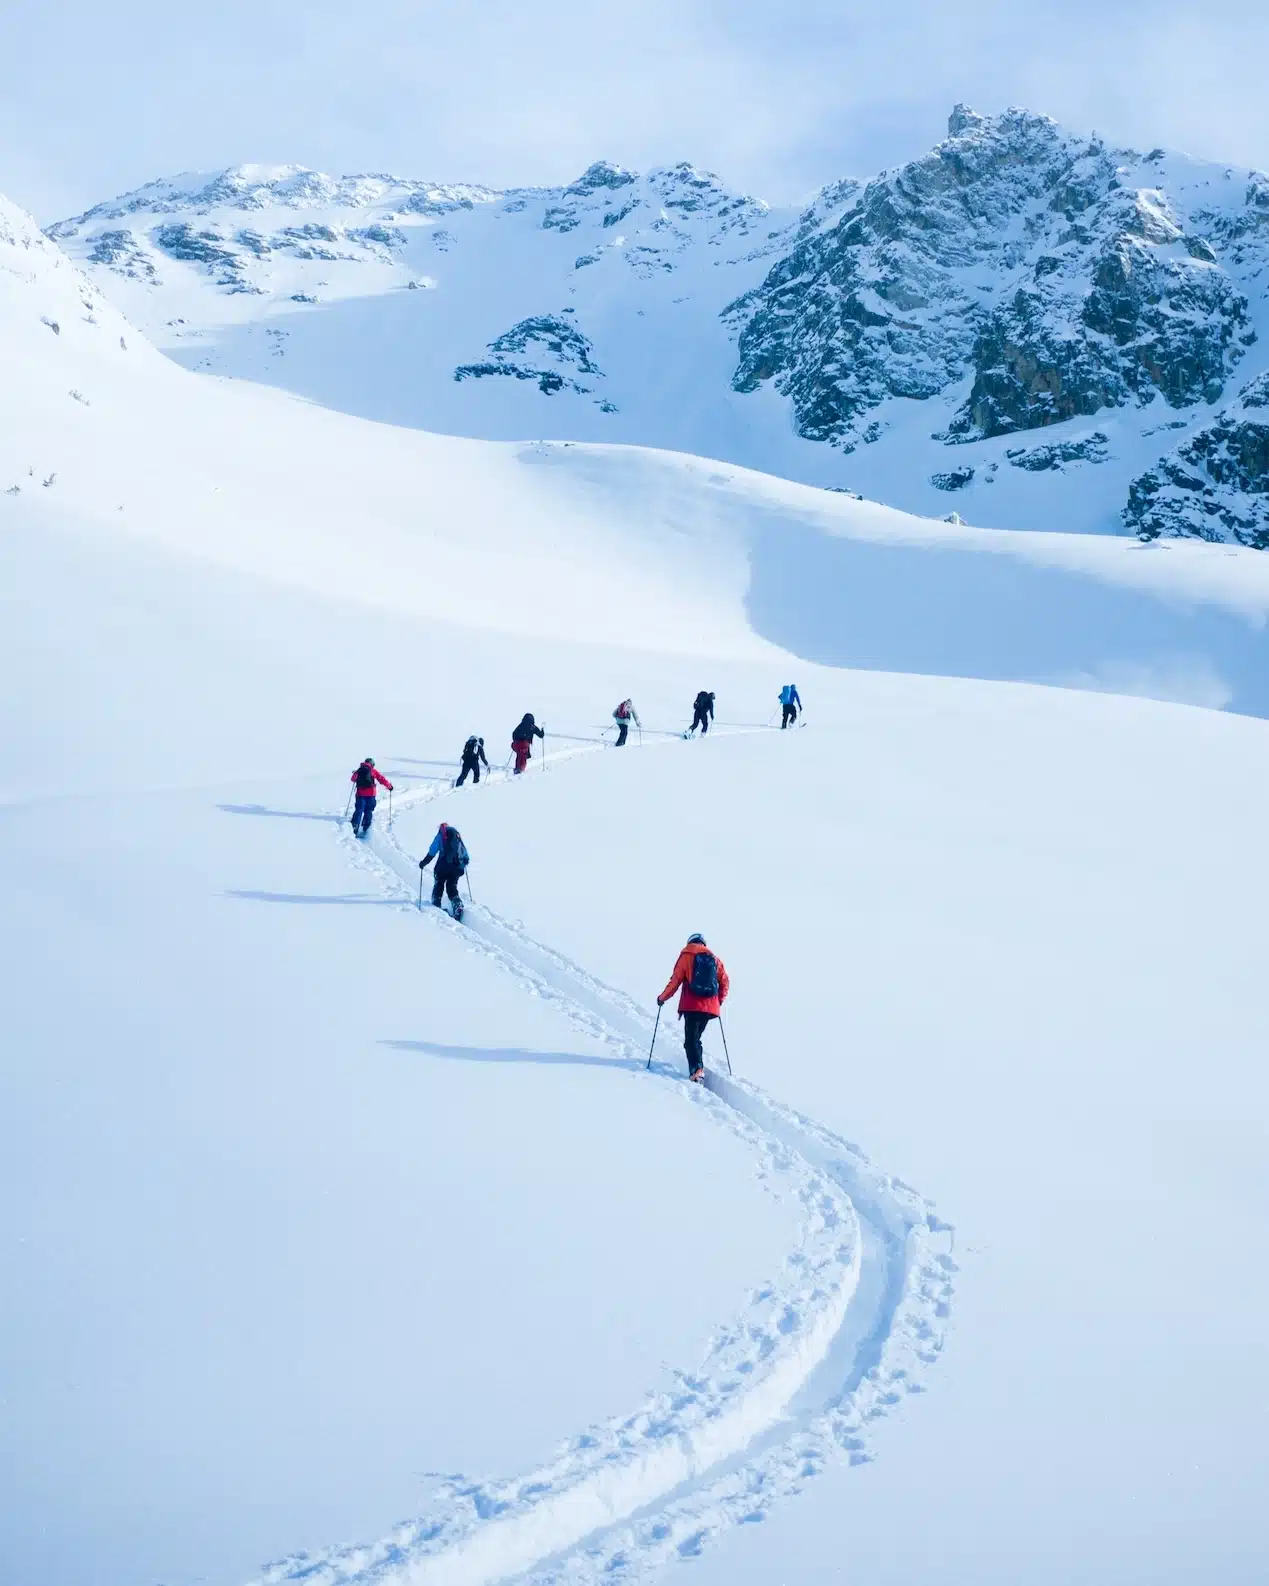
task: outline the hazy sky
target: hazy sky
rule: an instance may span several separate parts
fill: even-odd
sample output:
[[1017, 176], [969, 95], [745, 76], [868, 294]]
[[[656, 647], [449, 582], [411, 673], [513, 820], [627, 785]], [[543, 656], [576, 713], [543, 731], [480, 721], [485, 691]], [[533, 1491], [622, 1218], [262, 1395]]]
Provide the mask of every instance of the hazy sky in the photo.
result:
[[868, 0], [522, 0], [344, 0], [208, 0], [196, 7], [177, 0], [0, 0], [0, 189], [48, 222], [162, 174], [254, 160], [497, 184], [565, 181], [600, 156], [638, 168], [687, 158], [764, 197], [796, 200], [837, 175], [864, 176], [923, 152], [944, 133], [947, 112], [958, 99], [990, 112], [1016, 103], [1139, 148], [1162, 144], [1235, 164], [1269, 167], [1265, 78], [1269, 53], [1269, 4], [1257, 0], [907, 0], [901, 5]]

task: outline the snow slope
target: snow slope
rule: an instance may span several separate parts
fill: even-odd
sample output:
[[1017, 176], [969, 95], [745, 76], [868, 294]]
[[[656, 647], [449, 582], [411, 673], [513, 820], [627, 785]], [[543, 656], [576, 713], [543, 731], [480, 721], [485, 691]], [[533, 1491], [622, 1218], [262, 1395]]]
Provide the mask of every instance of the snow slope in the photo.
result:
[[[189, 375], [149, 350], [21, 215], [2, 212], [0, 331], [20, 373], [1, 399], [0, 612], [6, 1058], [0, 1069], [5, 1266], [2, 1575], [49, 1584], [645, 1578], [682, 1559], [697, 1573], [771, 1580], [796, 1551], [801, 1576], [832, 1580], [846, 1553], [863, 1578], [982, 1579], [981, 1536], [999, 1534], [1001, 1578], [1071, 1579], [1138, 1552], [1159, 1579], [1251, 1579], [1264, 1553], [1260, 1270], [1227, 1307], [1194, 1295], [1194, 1271], [1235, 1268], [1266, 1210], [1257, 963], [1266, 728], [1248, 717], [1053, 688], [862, 672], [801, 660], [879, 607], [878, 590], [824, 575], [812, 554], [928, 562], [933, 608], [876, 621], [891, 668], [926, 645], [943, 668], [1015, 598], [992, 570], [1019, 572], [1054, 613], [1053, 650], [1073, 667], [1119, 629], [1142, 673], [1159, 659], [1119, 612], [1149, 611], [1170, 645], [1203, 632], [1239, 705], [1254, 710], [1264, 593], [1254, 555], [958, 531], [696, 459], [601, 447], [488, 446], [383, 429], [268, 391]], [[727, 1022], [737, 1080], [686, 1085], [669, 1023], [647, 1074], [652, 998], [688, 930], [707, 931], [736, 979]], [[469, 928], [415, 909], [415, 860], [441, 811], [456, 813], [475, 857]], [[458, 743], [474, 729], [498, 749], [525, 707], [548, 724], [549, 769], [443, 798]], [[398, 787], [367, 846], [341, 825], [349, 768], [371, 749]], [[1186, 1430], [1204, 1460], [1174, 1460], [1172, 1382], [1200, 1382], [1217, 1356], [1237, 1363], [1237, 1390], [1187, 1391]], [[601, 743], [610, 702], [634, 694], [646, 740], [617, 759]], [[702, 683], [718, 691], [720, 727], [706, 743], [678, 738], [684, 704]], [[809, 726], [783, 736], [764, 725], [789, 674], [808, 696]], [[1086, 653], [1083, 613], [1110, 613]]]

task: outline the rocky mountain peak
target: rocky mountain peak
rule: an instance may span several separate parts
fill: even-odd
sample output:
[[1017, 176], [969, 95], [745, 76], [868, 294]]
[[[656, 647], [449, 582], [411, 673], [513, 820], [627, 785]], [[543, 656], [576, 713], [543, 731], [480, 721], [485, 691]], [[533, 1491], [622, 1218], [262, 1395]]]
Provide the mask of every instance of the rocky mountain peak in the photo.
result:
[[969, 392], [942, 437], [949, 445], [1039, 428], [1115, 407], [1163, 399], [1177, 408], [1219, 399], [1230, 372], [1256, 336], [1239, 276], [1222, 265], [1191, 183], [1170, 188], [1157, 161], [1139, 187], [1138, 169], [1153, 158], [1111, 151], [1097, 138], [1072, 138], [1046, 117], [1015, 109], [987, 118], [958, 105], [949, 120], [950, 138], [926, 156], [871, 182], [837, 224], [802, 240], [744, 305], [735, 388], [747, 392], [770, 380], [791, 399], [798, 433], [851, 450], [885, 432], [874, 412], [891, 398], [928, 399], [969, 379]]
[[957, 138], [968, 132], [981, 128], [987, 119], [963, 103], [956, 103], [948, 119], [948, 137]]

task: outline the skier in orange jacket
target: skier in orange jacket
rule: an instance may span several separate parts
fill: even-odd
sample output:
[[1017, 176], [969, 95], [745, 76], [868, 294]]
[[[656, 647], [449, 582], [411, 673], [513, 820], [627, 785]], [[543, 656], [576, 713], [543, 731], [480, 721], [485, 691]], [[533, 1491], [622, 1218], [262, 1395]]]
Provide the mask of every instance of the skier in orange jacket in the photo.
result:
[[710, 1020], [720, 1015], [722, 1004], [729, 992], [729, 980], [722, 959], [709, 950], [702, 934], [693, 933], [680, 953], [669, 981], [657, 1000], [658, 1005], [664, 1005], [681, 987], [678, 1011], [685, 1024], [684, 1040], [690, 1079], [698, 1083], [703, 1082], [704, 1072], [702, 1041], [704, 1031]]

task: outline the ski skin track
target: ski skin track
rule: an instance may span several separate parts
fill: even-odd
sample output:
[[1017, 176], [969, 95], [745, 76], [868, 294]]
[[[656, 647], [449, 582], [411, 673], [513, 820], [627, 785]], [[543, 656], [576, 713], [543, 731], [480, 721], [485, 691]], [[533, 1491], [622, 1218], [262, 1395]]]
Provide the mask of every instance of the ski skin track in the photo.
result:
[[[658, 1060], [653, 1071], [676, 1081], [680, 1098], [740, 1137], [756, 1152], [766, 1187], [801, 1200], [805, 1223], [780, 1281], [754, 1291], [744, 1315], [717, 1331], [697, 1372], [676, 1372], [673, 1390], [652, 1395], [635, 1413], [587, 1430], [546, 1465], [521, 1478], [482, 1482], [447, 1479], [426, 1518], [403, 1524], [378, 1542], [282, 1559], [258, 1576], [256, 1586], [474, 1586], [515, 1579], [538, 1586], [649, 1578], [673, 1560], [688, 1559], [725, 1528], [757, 1520], [834, 1460], [866, 1461], [868, 1424], [919, 1387], [918, 1374], [941, 1353], [952, 1288], [951, 1230], [912, 1189], [874, 1170], [859, 1150], [742, 1079], [709, 1072], [703, 1088]], [[629, 1075], [644, 1068], [653, 1022], [638, 1004], [486, 907], [468, 904], [462, 925], [426, 902], [422, 913], [432, 926], [461, 931], [468, 943], [615, 1051], [614, 1070]], [[436, 781], [402, 793], [387, 821], [360, 840], [341, 819], [339, 841], [407, 908], [417, 906], [418, 864], [395, 840], [394, 813], [456, 793], [451, 781]], [[588, 746], [555, 751], [540, 762], [544, 767], [599, 750]], [[513, 781], [505, 770], [493, 768], [484, 785]], [[646, 747], [671, 747], [678, 736], [657, 734]]]

